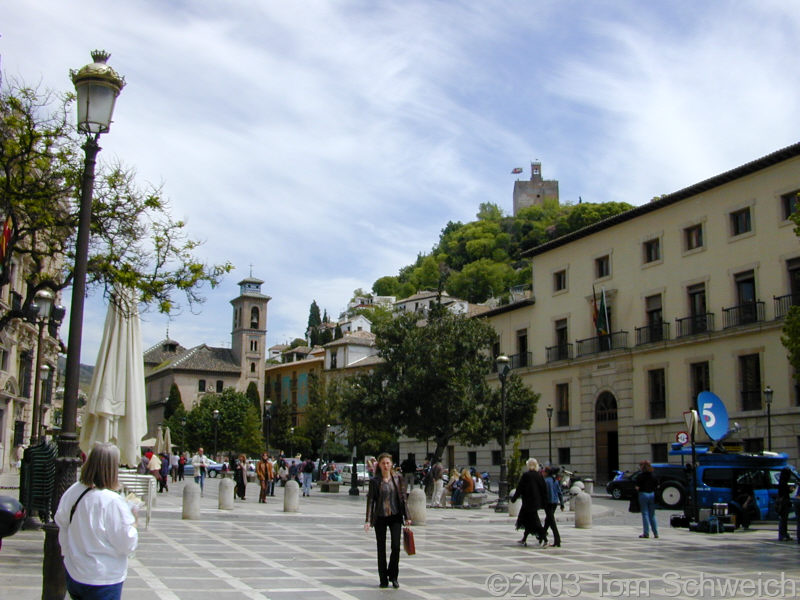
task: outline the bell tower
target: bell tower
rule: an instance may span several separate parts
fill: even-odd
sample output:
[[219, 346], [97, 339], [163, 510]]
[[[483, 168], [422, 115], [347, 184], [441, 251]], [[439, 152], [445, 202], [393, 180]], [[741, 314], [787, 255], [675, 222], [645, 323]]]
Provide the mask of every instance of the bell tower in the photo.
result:
[[261, 287], [264, 281], [251, 275], [238, 283], [240, 290], [240, 295], [231, 301], [233, 308], [233, 316], [231, 346], [233, 356], [242, 368], [238, 387], [239, 391], [245, 392], [251, 381], [255, 383], [259, 391], [259, 395], [263, 394], [263, 386], [266, 350], [267, 312], [267, 305], [271, 298], [261, 292]]

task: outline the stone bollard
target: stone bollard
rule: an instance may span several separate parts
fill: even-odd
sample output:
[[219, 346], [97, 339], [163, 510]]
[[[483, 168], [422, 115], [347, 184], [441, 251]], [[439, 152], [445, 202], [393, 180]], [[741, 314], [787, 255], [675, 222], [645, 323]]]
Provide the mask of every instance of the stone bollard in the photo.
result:
[[407, 502], [408, 515], [413, 525], [426, 525], [426, 499], [425, 492], [419, 488], [414, 488], [410, 493]]
[[593, 493], [594, 483], [593, 479], [589, 478], [588, 478], [584, 480], [585, 487], [584, 491], [590, 495], [590, 497]]
[[201, 518], [200, 513], [200, 486], [192, 481], [188, 481], [185, 485], [182, 494], [182, 519], [192, 519], [196, 520]]
[[[521, 500], [516, 500], [518, 501], [508, 503], [508, 511], [509, 517], [517, 517], [520, 511], [521, 505]], [[514, 495], [515, 490], [511, 490], [509, 494], [509, 499]]]
[[592, 500], [590, 495], [585, 492], [579, 492], [577, 495], [575, 505], [575, 528], [592, 528]]
[[300, 488], [297, 482], [292, 479], [285, 484], [284, 499], [284, 512], [299, 512], [299, 500]]
[[221, 510], [233, 510], [234, 506], [234, 491], [235, 485], [233, 479], [224, 478], [219, 481], [218, 494], [218, 508]]

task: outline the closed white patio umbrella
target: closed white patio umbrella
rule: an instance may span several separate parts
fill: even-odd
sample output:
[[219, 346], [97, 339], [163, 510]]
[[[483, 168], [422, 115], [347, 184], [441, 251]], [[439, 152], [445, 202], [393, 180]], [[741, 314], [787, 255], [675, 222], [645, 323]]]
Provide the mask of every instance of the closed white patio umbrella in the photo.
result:
[[120, 448], [121, 463], [133, 466], [139, 464], [142, 439], [147, 432], [144, 369], [139, 315], [135, 291], [128, 289], [116, 289], [116, 302], [110, 302], [80, 433], [80, 448], [88, 454], [95, 442], [112, 442]]

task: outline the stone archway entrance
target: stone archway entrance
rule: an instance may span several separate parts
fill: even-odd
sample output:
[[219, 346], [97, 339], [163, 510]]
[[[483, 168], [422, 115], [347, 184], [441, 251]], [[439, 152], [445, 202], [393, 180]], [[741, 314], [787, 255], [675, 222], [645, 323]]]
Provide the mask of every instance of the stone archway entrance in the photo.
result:
[[596, 477], [598, 483], [605, 483], [609, 480], [611, 472], [619, 468], [619, 445], [618, 436], [617, 403], [615, 396], [607, 391], [600, 394], [597, 400], [595, 412], [596, 433], [595, 437], [596, 443]]

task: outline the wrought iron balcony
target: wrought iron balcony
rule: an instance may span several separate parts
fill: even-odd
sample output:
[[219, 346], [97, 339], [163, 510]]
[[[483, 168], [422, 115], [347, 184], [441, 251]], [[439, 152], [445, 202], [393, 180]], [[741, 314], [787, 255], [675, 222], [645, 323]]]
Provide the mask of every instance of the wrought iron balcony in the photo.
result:
[[800, 305], [800, 295], [796, 294], [789, 294], [779, 297], [773, 297], [775, 318], [777, 319], [784, 318], [788, 313], [791, 306]]
[[619, 331], [608, 334], [576, 341], [578, 357], [614, 350], [627, 348], [627, 331]]
[[714, 330], [714, 313], [703, 313], [679, 319], [676, 319], [676, 337], [678, 338], [710, 332]]
[[754, 301], [731, 307], [722, 309], [723, 313], [723, 328], [726, 329], [733, 327], [764, 321], [764, 301]]
[[670, 323], [664, 322], [654, 323], [643, 327], [635, 328], [636, 340], [636, 346], [657, 342], [668, 340], [670, 339]]
[[532, 365], [532, 352], [524, 352], [510, 356], [510, 368], [515, 369], [530, 366]]
[[573, 344], [569, 343], [556, 345], [557, 346], [546, 347], [546, 358], [548, 363], [564, 360], [569, 360], [573, 358]]

